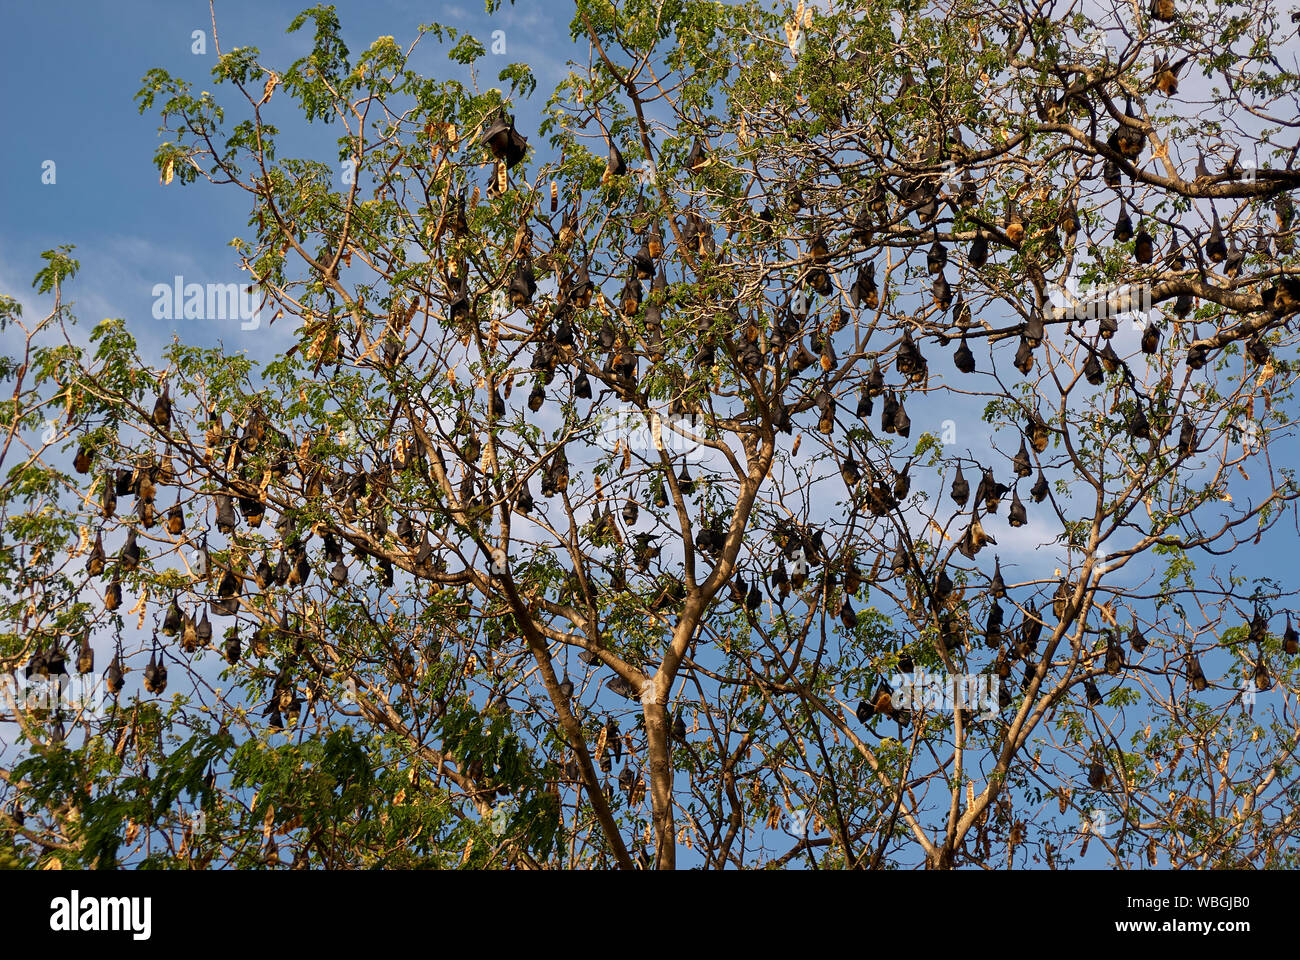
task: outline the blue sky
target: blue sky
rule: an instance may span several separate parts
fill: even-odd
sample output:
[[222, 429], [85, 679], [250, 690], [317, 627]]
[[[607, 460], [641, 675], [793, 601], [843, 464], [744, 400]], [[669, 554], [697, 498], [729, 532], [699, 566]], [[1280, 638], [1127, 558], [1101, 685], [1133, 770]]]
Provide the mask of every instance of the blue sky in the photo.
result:
[[[148, 68], [161, 67], [203, 89], [214, 89], [209, 73], [216, 59], [207, 1], [33, 4], [6, 0], [0, 3], [0, 78], [7, 95], [0, 99], [0, 120], [9, 134], [0, 157], [0, 288], [36, 311], [30, 280], [41, 266], [39, 254], [60, 244], [73, 243], [82, 268], [71, 295], [84, 328], [106, 317], [126, 317], [144, 347], [168, 340], [175, 325], [151, 320], [152, 286], [179, 273], [215, 283], [241, 280], [229, 240], [246, 231], [247, 204], [229, 189], [163, 187], [151, 160], [158, 143], [156, 114], [141, 115], [133, 99]], [[496, 85], [495, 70], [509, 62], [528, 61], [537, 73], [539, 105], [563, 72], [568, 48], [567, 19], [548, 15], [542, 4], [509, 5], [489, 19], [480, 0], [456, 5], [379, 1], [337, 3], [349, 49], [359, 53], [380, 35], [393, 35], [403, 47], [415, 39], [418, 25], [433, 20], [488, 40], [492, 29], [505, 30], [506, 54], [484, 58], [484, 85]], [[219, 0], [216, 25], [222, 49], [257, 45], [266, 63], [283, 68], [310, 49], [311, 25], [292, 35], [284, 32], [294, 15], [311, 5], [307, 0]], [[292, 155], [327, 143], [322, 128], [288, 123], [288, 110], [271, 121], [285, 123], [284, 153]], [[238, 330], [191, 329], [182, 331], [187, 339], [210, 343], [219, 337], [233, 349], [266, 348], [265, 339], [240, 343]], [[433, 37], [426, 37], [415, 62], [417, 69], [447, 71], [451, 68]], [[192, 54], [194, 30], [204, 31], [207, 54]], [[43, 163], [54, 160], [56, 183], [42, 184]]]

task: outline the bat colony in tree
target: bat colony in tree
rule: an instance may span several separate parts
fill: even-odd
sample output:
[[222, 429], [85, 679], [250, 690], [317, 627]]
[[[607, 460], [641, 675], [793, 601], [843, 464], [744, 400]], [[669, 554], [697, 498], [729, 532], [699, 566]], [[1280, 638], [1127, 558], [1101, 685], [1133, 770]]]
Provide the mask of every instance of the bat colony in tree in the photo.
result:
[[[578, 1], [573, 11], [574, 65], [530, 130], [532, 72], [517, 63], [500, 72], [511, 93], [477, 86], [483, 46], [443, 28], [459, 80], [419, 77], [391, 37], [352, 58], [331, 9], [308, 10], [313, 52], [277, 74], [250, 48], [221, 51], [215, 77], [247, 100], [238, 123], [165, 71], [150, 70], [139, 99], [165, 122], [160, 170], [246, 190], [255, 234], [234, 246], [275, 311], [271, 337], [300, 319], [290, 349], [257, 368], [243, 355], [173, 343], [160, 364], [139, 357], [122, 321], [97, 326], [93, 352], [62, 345], [16, 374], [22, 427], [66, 407], [70, 474], [41, 445], [5, 481], [10, 663], [38, 676], [102, 670], [112, 702], [65, 733], [60, 711], [18, 713], [31, 746], [5, 778], [13, 849], [80, 862], [325, 865], [704, 866], [1062, 865], [1101, 847], [1103, 863], [1295, 866], [1296, 586], [1265, 559], [1289, 555], [1297, 484], [1285, 460], [1293, 419], [1298, 80], [1267, 48], [1296, 41], [1293, 17], [1259, 0], [1226, 8], [1105, 5], [1089, 21], [1062, 2], [839, 3], [771, 14], [755, 4]], [[296, 114], [331, 124], [355, 177], [340, 182], [334, 158], [288, 159], [276, 146]], [[943, 705], [902, 696], [898, 678], [989, 677], [996, 703]], [[45, 287], [57, 293], [73, 262], [53, 253]], [[637, 430], [607, 434], [612, 411]], [[201, 807], [207, 833], [184, 826]]]

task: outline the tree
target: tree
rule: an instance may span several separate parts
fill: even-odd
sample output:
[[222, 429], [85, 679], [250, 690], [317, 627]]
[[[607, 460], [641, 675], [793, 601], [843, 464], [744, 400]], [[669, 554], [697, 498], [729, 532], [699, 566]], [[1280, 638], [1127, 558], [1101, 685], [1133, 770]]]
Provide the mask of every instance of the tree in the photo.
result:
[[[836, 3], [770, 12], [753, 3], [575, 0], [573, 65], [529, 130], [521, 122], [537, 83], [521, 62], [482, 89], [483, 44], [442, 25], [426, 28], [457, 64], [447, 80], [420, 76], [391, 36], [353, 56], [332, 7], [308, 9], [289, 28], [315, 30], [312, 52], [288, 67], [267, 65], [254, 47], [221, 51], [213, 75], [240, 111], [159, 69], [146, 74], [139, 107], [161, 115], [165, 140], [155, 158], [164, 178], [246, 192], [251, 234], [232, 243], [274, 323], [298, 323], [296, 345], [267, 362], [175, 341], [161, 358], [140, 357], [123, 320], [96, 326], [93, 355], [66, 342], [36, 350], [8, 407], [11, 441], [57, 410], [68, 426], [6, 474], [6, 663], [56, 675], [85, 638], [129, 671], [122, 693], [63, 733], [63, 711], [17, 710], [28, 747], [5, 775], [14, 855], [79, 863], [326, 866], [987, 866], [1108, 861], [1116, 864], [1293, 866], [1297, 792], [1293, 578], [1268, 566], [1299, 492], [1285, 456], [1294, 426], [1298, 78], [1272, 51], [1294, 22], [1259, 0], [1231, 7], [1110, 5], [1092, 21], [1058, 2]], [[267, 116], [273, 98], [340, 132], [338, 157], [288, 158]], [[71, 315], [58, 300], [42, 329], [59, 330]]]

